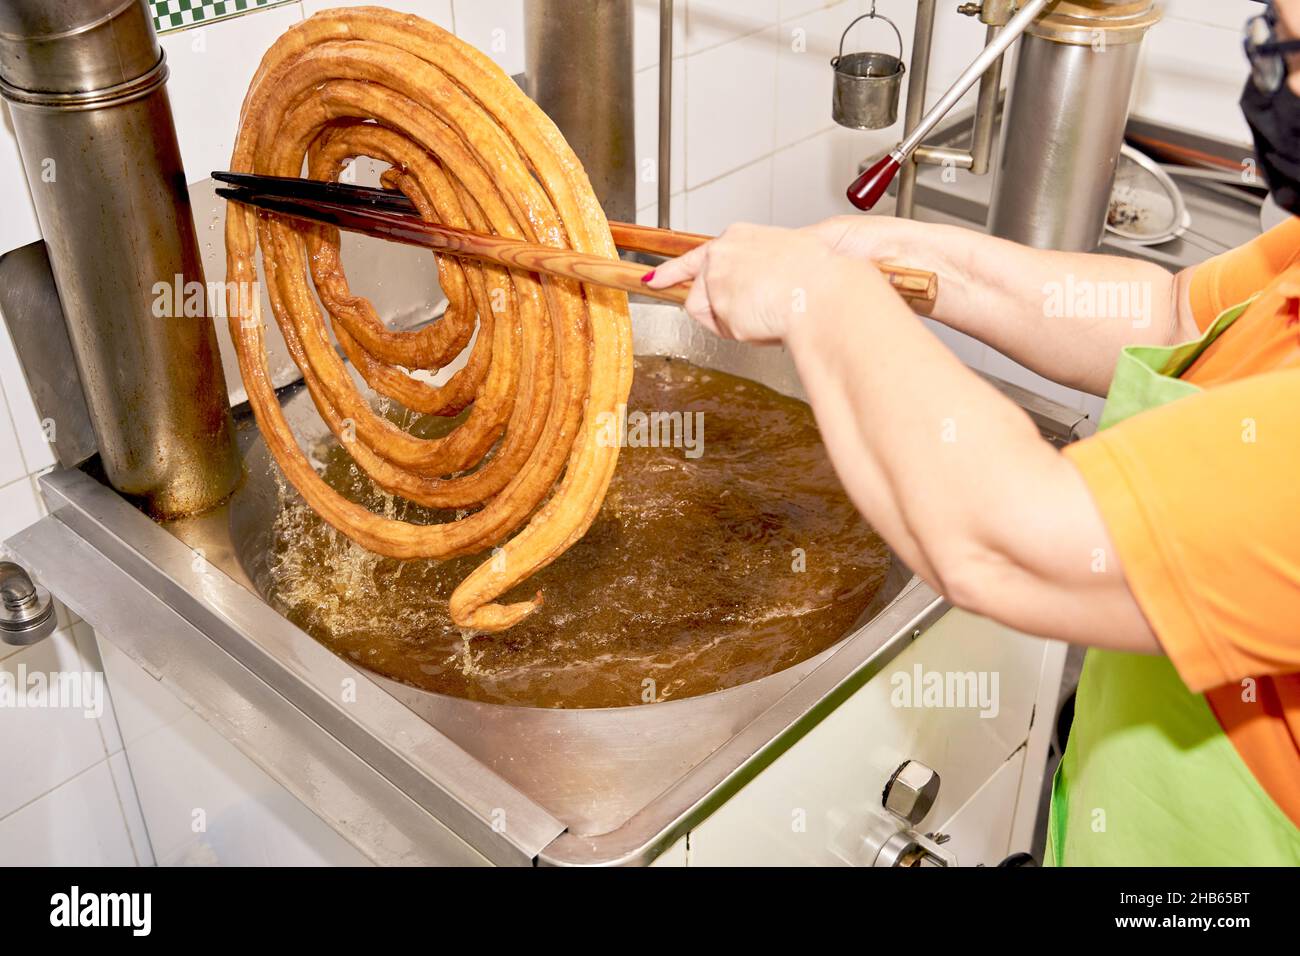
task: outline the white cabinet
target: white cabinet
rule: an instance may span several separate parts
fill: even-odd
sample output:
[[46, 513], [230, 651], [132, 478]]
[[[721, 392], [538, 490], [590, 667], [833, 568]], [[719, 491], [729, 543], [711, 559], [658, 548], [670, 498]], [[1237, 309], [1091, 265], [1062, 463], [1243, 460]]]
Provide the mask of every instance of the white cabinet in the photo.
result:
[[[1039, 719], [1051, 721], [1063, 654], [1063, 646], [1023, 635], [983, 618], [953, 609], [875, 677], [691, 833], [688, 852], [690, 865], [859, 865], [865, 863], [862, 841], [883, 817], [882, 794], [887, 781], [903, 761], [917, 760], [940, 773], [938, 800], [916, 829], [949, 833], [960, 864], [997, 863], [1006, 855], [1017, 813], [1033, 814], [1036, 808], [1019, 798], [1025, 767], [1046, 760], [1045, 752], [1028, 753], [1031, 724], [1040, 695], [1051, 703], [1040, 707]], [[1037, 734], [1036, 751], [1046, 748], [1046, 735]]]
[[953, 817], [939, 825], [938, 830], [950, 838], [944, 846], [962, 866], [996, 866], [1012, 852], [1011, 842], [1013, 823], [1018, 815], [1017, 799], [1025, 764], [1026, 751], [1022, 749], [995, 771], [993, 775]]
[[[375, 828], [369, 814], [382, 812], [358, 800], [356, 816], [346, 821], [327, 822], [310, 809], [308, 803], [263, 769], [229, 736], [207, 721], [196, 706], [178, 697], [178, 689], [151, 673], [107, 640], [99, 643], [122, 734], [125, 752], [157, 865], [316, 866], [367, 865], [372, 861], [347, 838], [348, 832]], [[432, 861], [453, 865], [484, 865], [483, 857], [449, 834], [451, 850]], [[305, 758], [298, 786], [309, 791], [319, 783], [311, 778], [312, 762]]]

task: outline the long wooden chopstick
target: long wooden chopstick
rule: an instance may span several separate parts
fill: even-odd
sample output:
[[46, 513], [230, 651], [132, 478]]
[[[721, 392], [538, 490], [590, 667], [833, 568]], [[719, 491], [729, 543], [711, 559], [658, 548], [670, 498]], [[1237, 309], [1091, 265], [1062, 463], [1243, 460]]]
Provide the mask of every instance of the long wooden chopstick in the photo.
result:
[[[705, 235], [611, 221], [609, 224], [616, 244], [619, 248], [672, 257], [679, 256], [714, 237]], [[887, 263], [876, 263], [878, 267], [899, 294], [917, 306], [932, 306], [937, 295], [938, 281], [934, 272]]]
[[[422, 220], [407, 197], [396, 191], [305, 179], [216, 172], [212, 176], [237, 188], [218, 188], [218, 195], [286, 215], [329, 224], [342, 229], [453, 254], [485, 259], [514, 268], [599, 284], [680, 304], [685, 301], [689, 283], [662, 289], [650, 289], [641, 282], [645, 267], [602, 257], [463, 230]], [[611, 221], [610, 226], [617, 247], [675, 258], [712, 238], [708, 236]], [[889, 264], [878, 264], [896, 290], [918, 307], [933, 304], [938, 289], [935, 273]]]
[[586, 282], [683, 304], [689, 291], [689, 282], [662, 289], [650, 289], [641, 281], [647, 270], [646, 266], [589, 254], [492, 236], [425, 221], [416, 217], [373, 209], [364, 209], [330, 202], [269, 196], [237, 190], [217, 189], [218, 195], [283, 215], [329, 224], [341, 229], [449, 254], [479, 258], [512, 268]]

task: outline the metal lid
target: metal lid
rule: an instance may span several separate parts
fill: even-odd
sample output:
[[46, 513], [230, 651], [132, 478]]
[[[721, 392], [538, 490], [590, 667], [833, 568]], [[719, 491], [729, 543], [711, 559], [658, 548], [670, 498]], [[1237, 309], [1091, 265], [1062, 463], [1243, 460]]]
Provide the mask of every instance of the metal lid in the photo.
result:
[[1067, 44], [1088, 46], [1103, 49], [1106, 44], [1116, 45], [1140, 42], [1151, 27], [1161, 19], [1162, 11], [1152, 0], [1060, 0], [1052, 9], [1029, 25], [1025, 34]]
[[97, 91], [131, 82], [156, 67], [161, 55], [147, 0], [5, 0], [0, 3], [0, 78], [7, 86], [31, 92], [75, 94]]

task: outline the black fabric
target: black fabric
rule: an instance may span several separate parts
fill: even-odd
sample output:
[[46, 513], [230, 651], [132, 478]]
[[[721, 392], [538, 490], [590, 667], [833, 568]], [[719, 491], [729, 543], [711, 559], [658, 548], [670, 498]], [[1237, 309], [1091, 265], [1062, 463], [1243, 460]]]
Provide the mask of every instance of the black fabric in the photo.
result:
[[1290, 213], [1300, 216], [1300, 99], [1292, 90], [1289, 83], [1284, 83], [1277, 92], [1270, 94], [1261, 91], [1248, 79], [1241, 100], [1241, 107], [1254, 137], [1257, 157], [1275, 203]]

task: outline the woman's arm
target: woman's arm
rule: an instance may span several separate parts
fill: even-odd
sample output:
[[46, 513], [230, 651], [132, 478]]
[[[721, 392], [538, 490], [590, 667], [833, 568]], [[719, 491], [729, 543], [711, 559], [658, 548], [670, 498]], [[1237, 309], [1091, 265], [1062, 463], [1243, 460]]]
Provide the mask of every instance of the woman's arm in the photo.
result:
[[784, 341], [792, 353], [839, 476], [856, 506], [911, 567], [956, 604], [1031, 633], [1125, 650], [1153, 652], [1160, 650], [1127, 584], [1097, 509], [1075, 468], [1042, 439], [1026, 414], [963, 365], [920, 323], [874, 267], [835, 253], [806, 233], [750, 226], [730, 228], [721, 238], [659, 268], [649, 283], [657, 287], [694, 279], [686, 309], [703, 324], [728, 337], [757, 342]]
[[1101, 396], [1107, 391], [1120, 350], [1127, 344], [1169, 345], [1198, 337], [1188, 298], [1189, 270], [1175, 276], [1156, 265], [1122, 257], [1038, 250], [959, 227], [874, 216], [842, 216], [808, 228], [840, 253], [861, 260], [895, 262], [933, 271], [939, 275], [939, 296], [930, 316], [952, 328], [975, 337], [1048, 379]]

